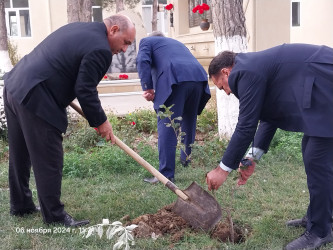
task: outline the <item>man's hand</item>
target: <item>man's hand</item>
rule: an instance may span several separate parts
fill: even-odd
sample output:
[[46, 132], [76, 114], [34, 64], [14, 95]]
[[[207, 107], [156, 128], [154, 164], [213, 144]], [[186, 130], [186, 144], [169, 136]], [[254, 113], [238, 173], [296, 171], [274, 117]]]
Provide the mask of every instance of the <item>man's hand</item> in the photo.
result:
[[240, 163], [238, 171], [240, 174], [238, 181], [238, 185], [245, 185], [249, 177], [253, 174], [256, 164], [252, 158], [248, 158], [248, 163], [252, 164], [248, 166], [243, 165], [242, 162]]
[[115, 142], [115, 138], [113, 132], [112, 127], [109, 121], [107, 119], [105, 122], [96, 128], [97, 133], [101, 136], [101, 137], [106, 139], [106, 141], [110, 141], [110, 139], [113, 145]]
[[206, 175], [206, 182], [210, 191], [213, 190], [217, 190], [225, 181], [226, 180], [229, 173], [230, 172], [223, 170], [219, 165], [218, 167], [211, 171]]
[[153, 101], [155, 96], [155, 92], [154, 89], [147, 89], [149, 90], [145, 90], [142, 96], [148, 101]]

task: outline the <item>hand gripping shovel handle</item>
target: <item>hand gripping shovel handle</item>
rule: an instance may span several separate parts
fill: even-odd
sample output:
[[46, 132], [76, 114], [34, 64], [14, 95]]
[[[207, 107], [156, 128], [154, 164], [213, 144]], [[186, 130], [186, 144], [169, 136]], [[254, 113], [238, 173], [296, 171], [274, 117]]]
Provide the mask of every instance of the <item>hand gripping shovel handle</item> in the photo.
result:
[[[163, 175], [152, 166], [133, 150], [130, 148], [117, 137], [114, 134], [115, 140], [115, 144], [118, 146], [130, 156], [137, 162], [147, 170], [160, 181], [167, 187], [181, 198], [184, 200], [188, 200], [189, 198], [185, 193], [181, 191], [178, 187]], [[86, 118], [82, 110], [79, 106], [72, 102], [71, 104], [70, 102], [70, 106], [82, 116]]]

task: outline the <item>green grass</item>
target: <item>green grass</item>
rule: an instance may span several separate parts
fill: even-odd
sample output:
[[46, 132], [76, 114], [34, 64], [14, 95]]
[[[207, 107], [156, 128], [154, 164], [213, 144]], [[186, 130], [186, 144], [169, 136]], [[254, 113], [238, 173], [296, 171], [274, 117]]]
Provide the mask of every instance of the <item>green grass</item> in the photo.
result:
[[[288, 133], [279, 131], [272, 144], [272, 149], [258, 164], [255, 172], [246, 185], [236, 190], [234, 199], [231, 199], [231, 193], [237, 181], [231, 178], [237, 174], [233, 172], [226, 182], [214, 195], [223, 208], [233, 207], [232, 217], [235, 223], [251, 229], [251, 233], [242, 244], [223, 243], [211, 238], [207, 234], [188, 230], [181, 241], [172, 244], [168, 236], [156, 240], [148, 239], [136, 239], [135, 249], [279, 249], [302, 233], [302, 229], [287, 228], [284, 223], [289, 219], [302, 217], [305, 213], [308, 203], [308, 194], [305, 175], [302, 163], [294, 154], [299, 150], [300, 136], [291, 139]], [[176, 195], [162, 185], [149, 185], [143, 182], [143, 178], [151, 175], [147, 171], [116, 146], [107, 144], [99, 140], [94, 131], [81, 120], [79, 123], [72, 123], [64, 139], [65, 157], [62, 187], [62, 199], [66, 210], [77, 219], [90, 219], [90, 226], [101, 222], [103, 218], [107, 218], [112, 222], [128, 215], [133, 219], [143, 214], [152, 213], [177, 199]], [[84, 240], [79, 234], [79, 228], [63, 233], [55, 233], [56, 227], [43, 224], [41, 215], [31, 215], [20, 219], [9, 215], [8, 166], [8, 152], [5, 141], [0, 141], [0, 249], [111, 249], [114, 243], [107, 240], [93, 237]], [[177, 159], [176, 164], [176, 184], [183, 190], [195, 181], [206, 190], [205, 174], [218, 164], [228, 142], [219, 140], [215, 130], [208, 131], [204, 141], [200, 145], [194, 144], [191, 166], [183, 168]], [[155, 113], [135, 113], [128, 117], [117, 118], [110, 116], [116, 135], [133, 148], [145, 159], [154, 166], [158, 168], [158, 157], [156, 145], [149, 143], [150, 134], [156, 132]], [[204, 129], [215, 116], [208, 113], [199, 119], [198, 126]], [[143, 126], [133, 126], [128, 123], [135, 117], [137, 125], [149, 116], [149, 121]], [[52, 230], [47, 233], [28, 233], [28, 229], [39, 229]], [[37, 204], [36, 189], [33, 178], [31, 178], [31, 187], [35, 199]], [[321, 249], [332, 249], [332, 244]], [[287, 154], [282, 154], [282, 147]], [[216, 124], [211, 126], [216, 129]], [[298, 149], [293, 147], [298, 144]], [[285, 143], [288, 137], [289, 143]]]

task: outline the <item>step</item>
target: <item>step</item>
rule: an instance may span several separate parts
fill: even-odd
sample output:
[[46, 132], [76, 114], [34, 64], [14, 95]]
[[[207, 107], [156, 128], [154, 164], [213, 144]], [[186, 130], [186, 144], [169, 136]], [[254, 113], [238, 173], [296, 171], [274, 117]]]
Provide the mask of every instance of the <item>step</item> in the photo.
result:
[[139, 79], [132, 79], [128, 80], [121, 80], [101, 81], [97, 87], [99, 94], [112, 93], [134, 92], [142, 91], [141, 84]]

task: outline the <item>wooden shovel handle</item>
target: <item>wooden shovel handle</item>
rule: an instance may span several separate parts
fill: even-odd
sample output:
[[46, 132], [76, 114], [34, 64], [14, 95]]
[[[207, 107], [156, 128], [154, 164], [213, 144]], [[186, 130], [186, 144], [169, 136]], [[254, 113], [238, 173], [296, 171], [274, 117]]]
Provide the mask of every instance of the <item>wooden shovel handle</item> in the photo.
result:
[[[181, 198], [184, 200], [188, 200], [189, 198], [185, 193], [181, 191], [178, 187], [163, 175], [133, 150], [129, 147], [116, 136], [114, 134], [115, 140], [115, 144], [118, 146], [130, 156], [137, 162], [147, 170], [160, 181], [167, 187]], [[70, 106], [82, 116], [86, 118], [82, 110], [79, 106], [72, 102], [71, 104], [70, 102]]]

